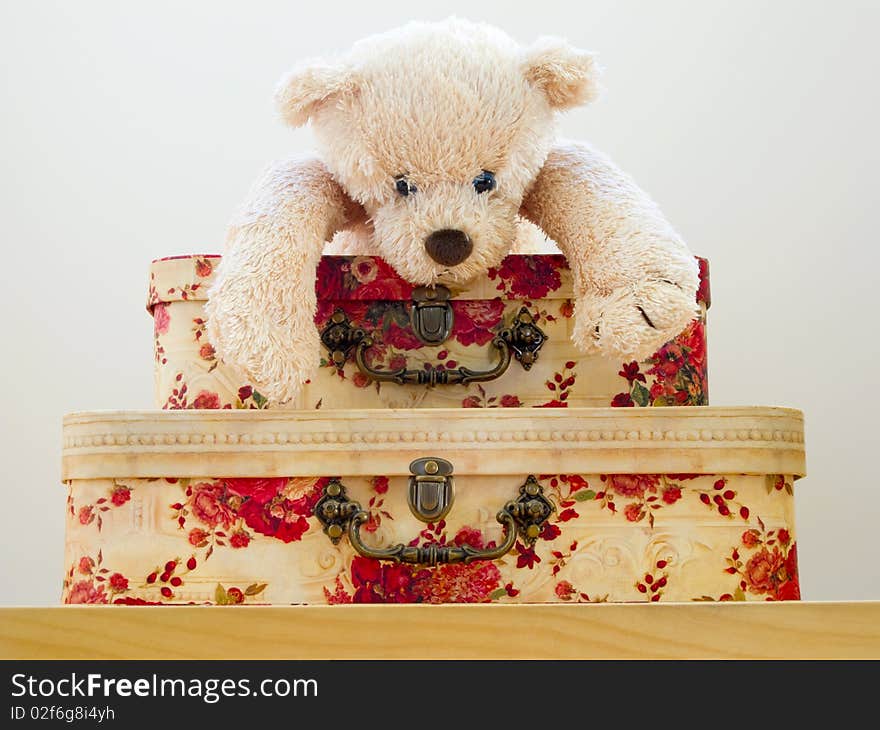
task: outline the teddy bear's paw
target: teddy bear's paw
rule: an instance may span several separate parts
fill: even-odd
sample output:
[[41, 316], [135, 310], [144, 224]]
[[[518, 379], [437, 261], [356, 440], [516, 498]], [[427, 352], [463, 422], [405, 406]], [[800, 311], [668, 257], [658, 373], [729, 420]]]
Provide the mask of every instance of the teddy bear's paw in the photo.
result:
[[282, 406], [294, 403], [302, 391], [303, 386], [315, 375], [320, 361], [320, 346], [317, 331], [311, 331], [301, 338], [293, 338], [284, 342], [271, 341], [263, 346], [255, 359], [251, 359], [243, 368], [245, 378], [274, 406]]
[[214, 296], [209, 298], [206, 309], [208, 336], [215, 348], [218, 358], [244, 383], [250, 384], [273, 405], [283, 405], [295, 400], [305, 384], [318, 368], [320, 360], [320, 343], [317, 331], [311, 317], [307, 314], [295, 322], [290, 318], [281, 325], [270, 318], [258, 316], [262, 310], [229, 310], [226, 297]]
[[577, 347], [587, 353], [598, 351], [609, 357], [628, 359], [644, 359], [681, 332], [697, 313], [694, 299], [680, 287], [664, 280], [642, 282], [638, 287], [617, 290], [608, 295], [585, 294], [575, 302], [575, 321], [572, 339]]

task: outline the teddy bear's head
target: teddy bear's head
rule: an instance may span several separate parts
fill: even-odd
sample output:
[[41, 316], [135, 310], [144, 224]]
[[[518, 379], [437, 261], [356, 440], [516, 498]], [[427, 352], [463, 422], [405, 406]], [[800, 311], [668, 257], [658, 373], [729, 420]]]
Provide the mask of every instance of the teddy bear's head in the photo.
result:
[[594, 57], [554, 39], [544, 39], [525, 49], [490, 26], [455, 19], [433, 24], [415, 23], [357, 44], [347, 56], [333, 61], [313, 60], [293, 70], [281, 82], [275, 99], [286, 122], [296, 127], [311, 120], [325, 164], [350, 196], [363, 206], [373, 225], [377, 250], [404, 278], [415, 284], [465, 281], [500, 263], [515, 239], [517, 215], [525, 192], [538, 173], [553, 141], [554, 112], [589, 101], [597, 90]]

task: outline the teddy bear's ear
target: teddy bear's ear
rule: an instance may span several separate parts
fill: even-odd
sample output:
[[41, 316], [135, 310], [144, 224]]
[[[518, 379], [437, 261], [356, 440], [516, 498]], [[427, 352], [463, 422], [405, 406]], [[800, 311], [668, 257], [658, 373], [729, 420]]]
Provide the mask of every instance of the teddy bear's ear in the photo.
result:
[[357, 83], [355, 72], [344, 64], [322, 61], [311, 61], [298, 66], [283, 76], [275, 90], [275, 105], [283, 120], [292, 127], [305, 125], [321, 105], [344, 94], [356, 91]]
[[598, 80], [600, 69], [592, 53], [573, 48], [561, 39], [546, 37], [540, 39], [524, 51], [523, 68], [525, 76], [530, 83], [545, 94], [552, 108], [561, 110], [587, 103], [595, 99], [599, 92]]

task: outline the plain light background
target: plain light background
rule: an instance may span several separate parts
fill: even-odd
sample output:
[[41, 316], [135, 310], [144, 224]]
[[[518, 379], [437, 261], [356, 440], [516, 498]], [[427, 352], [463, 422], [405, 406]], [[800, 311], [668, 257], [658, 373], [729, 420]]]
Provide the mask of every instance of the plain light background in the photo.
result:
[[800, 406], [806, 413], [809, 476], [796, 486], [798, 533], [805, 599], [880, 599], [877, 376], [878, 189], [880, 110], [880, 4], [873, 2], [570, 2], [450, 1], [429, 5], [411, 2], [153, 2], [146, 4], [107, 2], [3, 3], [0, 13], [0, 220], [4, 311], [0, 379], [3, 395], [0, 459], [4, 471], [0, 515], [0, 603], [57, 604], [62, 580], [64, 491], [59, 482], [61, 416], [69, 410], [152, 407], [152, 325], [144, 309], [148, 260], [162, 255], [220, 251], [226, 222], [265, 162], [311, 146], [310, 130], [287, 131], [275, 118], [270, 98], [277, 78], [299, 58], [345, 49], [358, 38], [416, 19], [437, 19], [453, 14], [497, 24], [524, 43], [550, 33], [601, 53], [607, 91], [599, 102], [562, 118], [562, 134], [591, 141], [609, 154], [655, 197], [695, 252], [710, 258], [714, 304], [709, 318], [711, 403]]

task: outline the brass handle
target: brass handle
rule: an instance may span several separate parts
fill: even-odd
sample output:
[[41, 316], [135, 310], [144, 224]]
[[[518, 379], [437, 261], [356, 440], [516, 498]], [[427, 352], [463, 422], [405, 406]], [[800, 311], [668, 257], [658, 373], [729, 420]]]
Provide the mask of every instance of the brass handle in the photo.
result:
[[532, 367], [547, 337], [526, 307], [522, 307], [513, 319], [511, 326], [503, 329], [489, 344], [498, 351], [499, 359], [493, 367], [483, 371], [462, 367], [451, 370], [430, 365], [426, 367], [410, 369], [405, 366], [395, 370], [380, 370], [372, 368], [366, 363], [366, 353], [373, 344], [373, 338], [362, 329], [353, 327], [344, 311], [339, 308], [335, 311], [321, 334], [321, 340], [329, 350], [331, 361], [342, 368], [353, 348], [355, 363], [362, 374], [378, 382], [393, 382], [401, 385], [412, 384], [416, 385], [461, 384], [490, 381], [504, 375], [514, 357], [526, 371]]
[[369, 520], [369, 514], [362, 510], [355, 513], [348, 526], [348, 536], [353, 547], [362, 556], [378, 560], [389, 560], [399, 563], [433, 566], [438, 564], [467, 563], [479, 560], [492, 560], [500, 558], [512, 549], [516, 541], [517, 535], [515, 520], [512, 514], [503, 508], [495, 517], [504, 527], [505, 538], [501, 545], [488, 549], [480, 549], [467, 545], [442, 545], [435, 543], [422, 546], [411, 546], [400, 543], [388, 548], [369, 548], [360, 539], [360, 525]]
[[504, 374], [510, 365], [511, 357], [510, 349], [501, 334], [492, 340], [491, 345], [499, 351], [499, 359], [496, 365], [488, 370], [478, 371], [465, 367], [453, 369], [437, 368], [431, 365], [421, 369], [409, 369], [405, 367], [395, 370], [384, 371], [371, 368], [366, 362], [366, 352], [373, 344], [372, 338], [366, 335], [357, 346], [355, 353], [355, 361], [360, 372], [371, 379], [381, 382], [394, 382], [401, 385], [412, 384], [433, 386], [440, 384], [464, 384], [494, 380]]
[[324, 531], [335, 545], [346, 531], [353, 548], [362, 556], [378, 560], [389, 560], [393, 562], [432, 566], [440, 564], [459, 563], [499, 559], [514, 547], [518, 536], [527, 545], [532, 546], [540, 535], [543, 526], [555, 509], [554, 505], [543, 493], [543, 489], [534, 476], [529, 476], [520, 489], [519, 497], [508, 502], [496, 515], [497, 521], [503, 526], [504, 538], [501, 544], [492, 548], [481, 549], [466, 545], [443, 545], [436, 543], [420, 546], [412, 546], [399, 543], [387, 548], [372, 548], [364, 544], [360, 535], [360, 526], [369, 520], [369, 513], [363, 509], [359, 503], [348, 498], [343, 484], [337, 480], [332, 481], [324, 488], [324, 493], [315, 506], [315, 515], [324, 526]]

